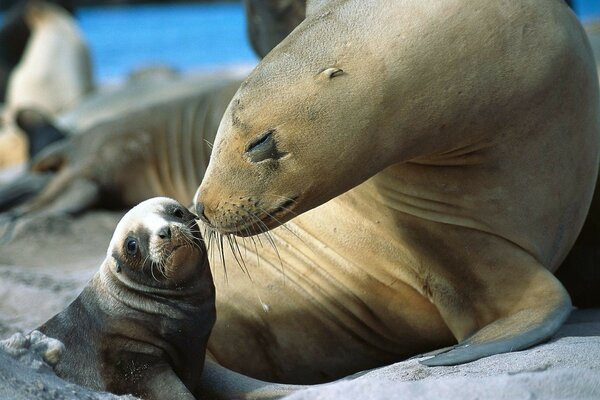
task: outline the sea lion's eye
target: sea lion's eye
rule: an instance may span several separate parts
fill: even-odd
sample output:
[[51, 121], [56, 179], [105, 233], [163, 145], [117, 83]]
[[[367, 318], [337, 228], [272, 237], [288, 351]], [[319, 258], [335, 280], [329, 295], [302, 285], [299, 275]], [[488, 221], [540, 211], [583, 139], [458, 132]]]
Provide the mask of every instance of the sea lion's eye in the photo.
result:
[[176, 208], [173, 213], [173, 215], [177, 218], [183, 218], [184, 215], [182, 210], [180, 208]]
[[269, 159], [277, 159], [285, 154], [278, 152], [272, 130], [269, 130], [256, 140], [249, 144], [246, 150], [246, 153], [252, 162], [258, 162], [263, 161]]
[[128, 238], [126, 244], [126, 249], [128, 254], [132, 256], [136, 254], [138, 250], [138, 243], [136, 239], [134, 238]]

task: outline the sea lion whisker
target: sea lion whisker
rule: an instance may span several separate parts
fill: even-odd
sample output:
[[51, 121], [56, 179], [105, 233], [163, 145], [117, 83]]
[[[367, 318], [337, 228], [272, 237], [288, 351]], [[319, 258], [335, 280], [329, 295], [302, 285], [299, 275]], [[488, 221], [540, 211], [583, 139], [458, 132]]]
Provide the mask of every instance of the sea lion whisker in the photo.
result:
[[[261, 207], [258, 207], [261, 211], [262, 212], [274, 220], [282, 227], [292, 234], [297, 238], [302, 241], [302, 240], [299, 236], [283, 223], [271, 214], [269, 213]], [[260, 221], [266, 226], [262, 220]], [[267, 230], [266, 232], [271, 232]]]
[[234, 240], [231, 235], [227, 235], [227, 240], [229, 244], [230, 249], [238, 265], [243, 272], [247, 275], [250, 280], [251, 282], [252, 280], [249, 271], [247, 267], [239, 249], [239, 246], [236, 251], [236, 249], [233, 244]]
[[151, 260], [151, 265], [150, 269], [151, 273], [152, 276], [155, 281], [159, 282], [159, 281], [156, 277], [154, 273], [155, 261], [153, 260]]
[[[255, 237], [251, 235], [248, 228], [245, 228], [245, 230], [246, 236], [242, 238], [245, 242], [246, 237], [250, 239], [254, 247], [256, 257], [257, 261], [257, 267], [260, 268], [260, 258], [258, 252], [258, 248]], [[246, 249], [247, 252], [247, 247], [245, 247]]]
[[146, 263], [149, 257], [150, 257], [149, 253], [144, 259], [143, 263], [142, 264], [142, 273], [144, 273], [146, 267]]
[[172, 253], [164, 259], [159, 260], [158, 266], [158, 270], [165, 279], [169, 279], [169, 277], [167, 275], [167, 273], [166, 262], [170, 260], [172, 256]]
[[[265, 233], [263, 232], [268, 231], [268, 227], [264, 223], [257, 215], [248, 210], [245, 210], [240, 208], [240, 211], [245, 212], [247, 216], [251, 217], [251, 221], [252, 225], [245, 228], [248, 229], [251, 227], [257, 226], [260, 233]], [[260, 243], [260, 236], [256, 235], [258, 240], [262, 247], [262, 243]]]
[[221, 260], [223, 268], [225, 281], [228, 282], [228, 276], [224, 252], [224, 235], [218, 232], [217, 231], [218, 239], [219, 239], [218, 243], [220, 252]]
[[[255, 218], [261, 228], [261, 234], [265, 235], [268, 241], [271, 245], [275, 252], [279, 261], [281, 267], [282, 273], [285, 277], [285, 271], [281, 257], [279, 251], [273, 238], [267, 226], [258, 216], [251, 212], [247, 211], [248, 214]], [[257, 208], [261, 209], [263, 213], [265, 211], [259, 207]], [[257, 234], [259, 240], [261, 238]]]

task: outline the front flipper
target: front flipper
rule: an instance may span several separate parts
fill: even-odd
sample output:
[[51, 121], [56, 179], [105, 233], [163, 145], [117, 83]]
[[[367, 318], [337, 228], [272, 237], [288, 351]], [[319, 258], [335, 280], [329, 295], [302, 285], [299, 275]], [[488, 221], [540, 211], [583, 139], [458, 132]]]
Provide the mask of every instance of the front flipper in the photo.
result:
[[492, 355], [525, 349], [548, 339], [556, 332], [568, 317], [572, 309], [571, 301], [567, 292], [553, 275], [545, 269], [536, 276], [537, 293], [524, 293], [520, 303], [515, 311], [504, 317], [500, 318], [485, 326], [464, 341], [433, 357], [419, 362], [427, 366], [444, 366], [455, 365], [472, 361]]

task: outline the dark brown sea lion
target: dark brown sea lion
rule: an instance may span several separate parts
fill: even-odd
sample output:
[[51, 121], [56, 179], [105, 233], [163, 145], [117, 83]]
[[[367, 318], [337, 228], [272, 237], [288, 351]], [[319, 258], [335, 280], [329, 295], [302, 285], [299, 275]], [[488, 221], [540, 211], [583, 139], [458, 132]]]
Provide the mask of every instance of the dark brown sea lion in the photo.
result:
[[95, 389], [121, 394], [130, 393], [148, 400], [183, 399], [194, 400], [198, 394], [199, 378], [203, 369], [206, 343], [215, 320], [214, 287], [205, 247], [193, 214], [175, 200], [164, 198], [155, 198], [142, 202], [127, 213], [117, 225], [108, 249], [106, 258], [97, 273], [75, 301], [64, 310], [37, 329], [43, 333], [62, 342], [65, 346], [65, 351], [55, 366], [56, 373], [64, 379]]

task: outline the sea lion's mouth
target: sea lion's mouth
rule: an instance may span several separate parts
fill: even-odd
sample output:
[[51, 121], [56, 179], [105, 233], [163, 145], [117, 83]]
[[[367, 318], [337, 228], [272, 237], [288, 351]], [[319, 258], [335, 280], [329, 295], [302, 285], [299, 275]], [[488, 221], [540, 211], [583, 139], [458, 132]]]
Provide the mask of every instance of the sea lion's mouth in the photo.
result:
[[261, 210], [261, 211], [257, 216], [255, 213], [251, 219], [246, 218], [240, 221], [243, 225], [238, 225], [215, 227], [221, 234], [231, 234], [244, 237], [258, 234], [266, 232], [273, 228], [278, 227], [292, 218], [288, 218], [290, 214], [293, 214], [293, 210], [297, 202], [298, 196], [286, 199], [282, 202], [268, 211]]

